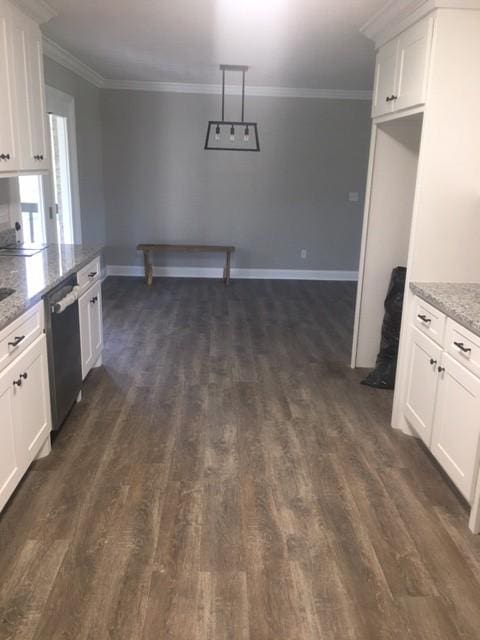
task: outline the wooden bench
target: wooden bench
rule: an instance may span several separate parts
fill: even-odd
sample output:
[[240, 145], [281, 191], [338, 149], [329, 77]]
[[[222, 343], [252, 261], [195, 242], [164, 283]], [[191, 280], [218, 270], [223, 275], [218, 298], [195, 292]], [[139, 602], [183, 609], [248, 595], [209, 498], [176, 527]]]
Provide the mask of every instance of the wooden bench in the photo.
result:
[[235, 251], [235, 247], [231, 246], [199, 245], [175, 244], [139, 244], [136, 249], [143, 252], [144, 256], [145, 276], [148, 286], [151, 286], [153, 278], [153, 266], [151, 254], [155, 252], [200, 252], [225, 253], [226, 258], [223, 273], [223, 280], [226, 285], [230, 282], [231, 254]]

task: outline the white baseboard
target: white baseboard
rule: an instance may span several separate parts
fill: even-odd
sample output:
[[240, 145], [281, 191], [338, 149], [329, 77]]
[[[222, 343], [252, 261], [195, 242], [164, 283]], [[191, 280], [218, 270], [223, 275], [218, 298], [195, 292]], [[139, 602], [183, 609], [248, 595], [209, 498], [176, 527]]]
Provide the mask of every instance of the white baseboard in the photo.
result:
[[[358, 281], [358, 271], [320, 270], [262, 269], [231, 268], [231, 279], [265, 279], [290, 280], [346, 281]], [[184, 278], [210, 278], [221, 279], [223, 275], [223, 268], [185, 267], [175, 267], [154, 267], [154, 276]], [[107, 272], [109, 276], [144, 277], [144, 267], [138, 266], [108, 265]]]

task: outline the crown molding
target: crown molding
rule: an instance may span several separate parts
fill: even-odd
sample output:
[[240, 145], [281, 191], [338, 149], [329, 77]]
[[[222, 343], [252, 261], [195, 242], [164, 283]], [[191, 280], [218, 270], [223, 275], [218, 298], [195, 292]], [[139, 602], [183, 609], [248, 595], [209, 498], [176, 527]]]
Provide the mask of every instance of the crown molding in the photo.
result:
[[[246, 95], [254, 97], [299, 98], [348, 100], [357, 100], [370, 101], [372, 97], [372, 92], [364, 90], [344, 90], [310, 89], [264, 86], [246, 86]], [[182, 83], [137, 81], [106, 80], [104, 88], [112, 90], [140, 91], [151, 92], [196, 94], [211, 95], [220, 95], [222, 91], [222, 86], [217, 84]], [[241, 95], [241, 85], [227, 85], [225, 89], [227, 95]]]
[[362, 26], [360, 30], [365, 36], [374, 41], [377, 48], [381, 46], [419, 20], [436, 9], [461, 9], [480, 10], [480, 0], [391, 0], [375, 14], [374, 14], [370, 20]]
[[[221, 95], [222, 88], [220, 84], [183, 83], [167, 82], [108, 80], [76, 57], [46, 36], [43, 36], [43, 49], [46, 56], [83, 78], [100, 89], [152, 92], [194, 94], [213, 95]], [[246, 86], [246, 94], [250, 97], [298, 98], [371, 101], [372, 92], [367, 90], [344, 90], [310, 89], [264, 86]], [[241, 85], [226, 85], [226, 91], [227, 95], [241, 95]]]
[[44, 35], [43, 38], [43, 49], [44, 55], [83, 78], [98, 88], [103, 88], [106, 83], [105, 79], [93, 69], [81, 61], [72, 54]]
[[14, 0], [16, 5], [21, 9], [38, 24], [42, 24], [47, 22], [59, 14], [44, 0]]

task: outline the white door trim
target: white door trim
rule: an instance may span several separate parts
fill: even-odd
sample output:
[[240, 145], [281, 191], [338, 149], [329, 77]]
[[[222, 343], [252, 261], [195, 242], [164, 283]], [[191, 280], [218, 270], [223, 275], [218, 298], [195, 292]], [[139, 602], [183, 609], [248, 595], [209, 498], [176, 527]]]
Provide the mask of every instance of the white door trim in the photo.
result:
[[81, 211], [79, 185], [78, 160], [76, 132], [75, 98], [72, 96], [47, 85], [46, 88], [46, 95], [47, 111], [66, 117], [68, 125], [69, 152], [70, 156], [70, 175], [72, 202], [72, 209], [74, 236], [75, 244], [82, 244]]

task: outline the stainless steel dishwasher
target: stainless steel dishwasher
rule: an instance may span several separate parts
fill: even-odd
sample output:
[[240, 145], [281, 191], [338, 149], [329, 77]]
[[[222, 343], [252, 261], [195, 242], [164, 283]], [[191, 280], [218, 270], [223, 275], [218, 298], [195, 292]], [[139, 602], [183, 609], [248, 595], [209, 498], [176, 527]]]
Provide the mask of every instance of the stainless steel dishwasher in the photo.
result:
[[58, 430], [65, 420], [81, 391], [82, 385], [81, 355], [78, 302], [77, 295], [76, 276], [72, 275], [45, 296], [46, 312], [46, 323], [47, 343], [53, 430]]

